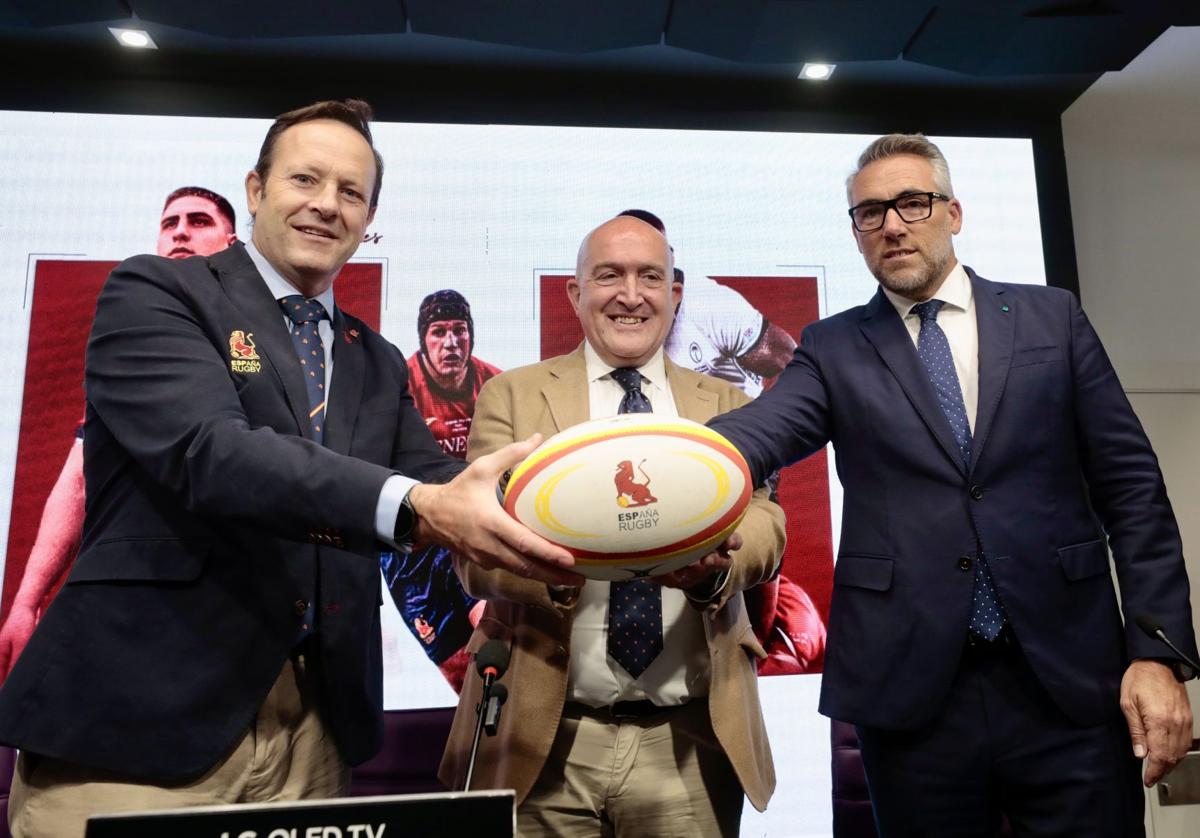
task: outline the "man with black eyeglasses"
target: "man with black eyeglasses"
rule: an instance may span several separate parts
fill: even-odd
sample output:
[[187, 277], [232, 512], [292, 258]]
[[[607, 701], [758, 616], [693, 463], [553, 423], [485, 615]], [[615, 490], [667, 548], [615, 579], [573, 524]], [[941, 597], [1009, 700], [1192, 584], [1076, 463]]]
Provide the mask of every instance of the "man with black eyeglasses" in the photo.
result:
[[[964, 223], [943, 153], [921, 135], [888, 135], [866, 148], [847, 184], [852, 229], [858, 248], [881, 287], [870, 303], [812, 324], [776, 386], [749, 405], [710, 422], [744, 453], [756, 480], [833, 442], [844, 493], [843, 523], [831, 606], [820, 711], [857, 726], [876, 819], [882, 836], [982, 836], [995, 834], [1003, 813], [1018, 834], [1127, 837], [1144, 834], [1138, 760], [1146, 757], [1145, 784], [1159, 781], [1189, 748], [1193, 721], [1182, 681], [1194, 673], [1161, 657], [1165, 651], [1132, 623], [1136, 615], [1153, 614], [1186, 653], [1196, 651], [1180, 537], [1154, 453], [1077, 298], [1062, 289], [991, 282], [958, 263], [951, 240]], [[1110, 547], [1129, 626], [1122, 622], [1111, 574]]]

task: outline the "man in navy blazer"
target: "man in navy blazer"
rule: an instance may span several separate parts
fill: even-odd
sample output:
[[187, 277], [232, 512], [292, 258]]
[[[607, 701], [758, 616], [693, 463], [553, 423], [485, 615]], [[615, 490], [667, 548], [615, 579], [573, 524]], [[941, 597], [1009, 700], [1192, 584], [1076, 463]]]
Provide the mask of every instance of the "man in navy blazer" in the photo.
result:
[[[1155, 783], [1187, 751], [1193, 724], [1180, 669], [1132, 623], [1135, 614], [1154, 614], [1177, 644], [1195, 656], [1188, 584], [1177, 527], [1154, 453], [1093, 330], [1072, 294], [1059, 289], [992, 282], [957, 264], [951, 240], [964, 221], [942, 152], [920, 135], [890, 135], [866, 148], [848, 185], [854, 236], [881, 288], [868, 304], [811, 324], [777, 385], [750, 405], [710, 421], [744, 453], [756, 480], [833, 442], [845, 499], [820, 706], [821, 713], [857, 724], [877, 822], [883, 835], [993, 835], [1003, 812], [1019, 834], [1125, 836], [1142, 834], [1143, 803], [1137, 758], [1147, 757], [1145, 784]], [[1123, 624], [1110, 573], [1111, 548], [1128, 625]]]
[[435, 540], [486, 565], [569, 584], [579, 578], [555, 566], [571, 563], [567, 553], [541, 540], [504, 514], [494, 495], [497, 478], [531, 449], [527, 442], [469, 469], [440, 450], [411, 401], [404, 358], [391, 344], [334, 303], [332, 281], [359, 244], [377, 204], [383, 165], [372, 144], [365, 102], [321, 102], [278, 117], [246, 182], [250, 213], [255, 219], [252, 241], [211, 256], [178, 261], [138, 256], [117, 267], [101, 292], [86, 361], [85, 475], [88, 503], [82, 546], [66, 585], [48, 610], [0, 694], [0, 740], [21, 748], [9, 815], [16, 835], [82, 836], [85, 817], [95, 812], [336, 795], [347, 783], [348, 767], [377, 753], [382, 738], [379, 548]]

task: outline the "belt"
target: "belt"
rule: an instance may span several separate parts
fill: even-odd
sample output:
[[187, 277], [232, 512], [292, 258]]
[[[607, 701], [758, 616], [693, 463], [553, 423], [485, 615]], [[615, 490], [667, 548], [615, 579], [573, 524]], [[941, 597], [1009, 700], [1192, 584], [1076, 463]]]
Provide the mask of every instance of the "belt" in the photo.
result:
[[657, 716], [680, 709], [688, 705], [690, 701], [674, 705], [660, 706], [647, 699], [641, 700], [619, 701], [610, 705], [595, 707], [579, 702], [567, 701], [564, 705], [563, 715], [574, 717], [587, 716], [615, 720], [639, 720]]

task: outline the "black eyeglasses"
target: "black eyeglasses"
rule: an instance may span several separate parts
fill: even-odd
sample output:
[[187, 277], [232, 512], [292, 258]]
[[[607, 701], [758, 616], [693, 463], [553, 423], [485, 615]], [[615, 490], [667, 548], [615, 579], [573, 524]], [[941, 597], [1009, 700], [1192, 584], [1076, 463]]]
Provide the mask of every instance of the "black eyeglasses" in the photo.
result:
[[847, 210], [858, 232], [870, 232], [883, 228], [887, 211], [892, 208], [904, 222], [909, 223], [925, 220], [932, 216], [934, 200], [950, 200], [949, 196], [935, 192], [919, 192], [907, 194], [890, 200], [864, 202]]

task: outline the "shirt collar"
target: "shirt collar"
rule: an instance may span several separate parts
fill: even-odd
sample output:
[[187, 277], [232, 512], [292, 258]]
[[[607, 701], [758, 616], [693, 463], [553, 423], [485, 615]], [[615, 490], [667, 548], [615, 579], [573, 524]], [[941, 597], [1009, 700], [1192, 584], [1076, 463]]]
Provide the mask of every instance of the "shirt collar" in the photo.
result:
[[[666, 374], [663, 349], [661, 345], [651, 358], [638, 369], [640, 374], [651, 383], [661, 389], [666, 390]], [[584, 350], [587, 378], [589, 383], [600, 379], [610, 374], [616, 367], [601, 359], [599, 355], [589, 342], [584, 340]]]
[[[278, 300], [301, 292], [281, 275], [260, 251], [259, 252], [251, 240], [244, 242], [246, 251], [273, 296]], [[323, 305], [332, 320], [334, 312], [334, 296], [332, 283], [323, 293], [314, 298]]]
[[[971, 305], [973, 294], [970, 280], [961, 263], [956, 263], [932, 299], [942, 300], [949, 307], [967, 311]], [[903, 320], [918, 303], [881, 286], [881, 289]]]

